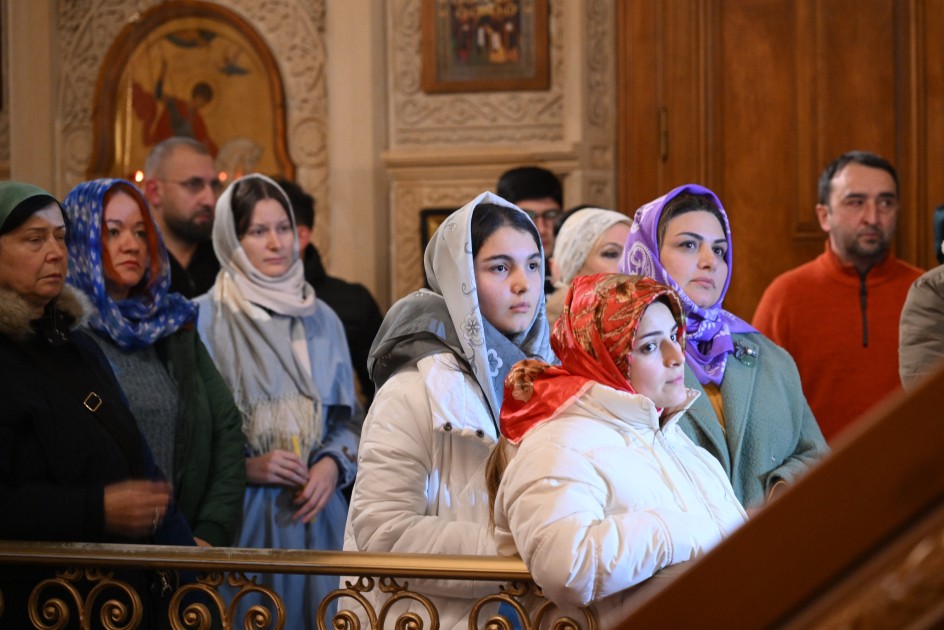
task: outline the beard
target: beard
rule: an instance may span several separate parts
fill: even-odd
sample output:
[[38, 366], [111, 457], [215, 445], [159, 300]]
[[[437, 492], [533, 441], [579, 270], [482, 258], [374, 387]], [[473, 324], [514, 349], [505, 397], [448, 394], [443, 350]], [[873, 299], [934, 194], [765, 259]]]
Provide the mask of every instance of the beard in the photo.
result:
[[[192, 243], [201, 243], [211, 239], [213, 223], [212, 218], [213, 209], [200, 209], [191, 218], [187, 219], [182, 218], [165, 214], [165, 222], [168, 230], [172, 232], [180, 239]], [[204, 220], [208, 212], [211, 220]]]
[[863, 242], [862, 238], [857, 238], [852, 241], [849, 249], [850, 253], [863, 259], [873, 259], [877, 260], [883, 258], [887, 253], [889, 244], [888, 239], [885, 234], [877, 234], [877, 240], [870, 242]]
[[872, 238], [866, 240], [863, 234], [858, 234], [846, 241], [841, 251], [845, 251], [845, 258], [860, 268], [869, 268], [881, 261], [886, 257], [889, 247], [889, 239], [886, 233], [880, 232], [868, 232]]

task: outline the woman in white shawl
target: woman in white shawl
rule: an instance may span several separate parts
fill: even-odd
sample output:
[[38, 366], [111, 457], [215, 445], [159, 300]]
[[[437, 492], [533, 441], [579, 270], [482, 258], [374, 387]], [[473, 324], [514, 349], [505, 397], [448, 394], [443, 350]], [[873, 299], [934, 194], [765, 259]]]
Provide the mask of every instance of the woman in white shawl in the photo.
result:
[[[354, 403], [353, 375], [342, 324], [331, 309], [315, 297], [312, 287], [304, 281], [291, 205], [286, 195], [270, 178], [255, 174], [236, 180], [217, 201], [212, 243], [222, 268], [210, 292], [198, 298], [198, 329], [243, 414], [243, 430], [246, 440], [247, 487], [243, 506], [244, 518], [237, 545], [241, 547], [340, 550], [348, 506], [340, 489], [352, 482], [356, 471], [357, 427], [352, 418]], [[337, 585], [330, 576], [260, 574], [255, 579], [279, 592], [286, 607], [286, 628], [312, 628], [320, 600]]]
[[615, 211], [598, 208], [583, 208], [572, 213], [566, 218], [555, 240], [554, 255], [550, 262], [556, 290], [547, 300], [547, 316], [551, 328], [559, 318], [570, 285], [575, 277], [600, 273], [616, 273], [631, 223], [630, 217]]
[[[539, 233], [525, 213], [492, 193], [484, 193], [448, 217], [433, 236], [425, 252], [425, 269], [431, 290], [421, 290], [400, 300], [389, 310], [371, 352], [370, 372], [379, 390], [363, 427], [359, 466], [345, 538], [345, 550], [377, 552], [496, 555], [496, 546], [489, 529], [488, 498], [484, 476], [485, 463], [497, 439], [504, 378], [515, 361], [532, 357], [552, 358], [544, 309], [542, 248]], [[411, 589], [433, 599], [439, 613], [441, 628], [467, 628], [469, 611], [478, 597], [496, 590], [496, 585], [410, 580]], [[386, 595], [373, 590], [367, 598], [378, 614]], [[344, 605], [363, 616], [363, 606], [348, 600]], [[425, 617], [424, 608], [413, 602], [412, 611]], [[395, 607], [388, 615], [388, 623], [404, 609]]]

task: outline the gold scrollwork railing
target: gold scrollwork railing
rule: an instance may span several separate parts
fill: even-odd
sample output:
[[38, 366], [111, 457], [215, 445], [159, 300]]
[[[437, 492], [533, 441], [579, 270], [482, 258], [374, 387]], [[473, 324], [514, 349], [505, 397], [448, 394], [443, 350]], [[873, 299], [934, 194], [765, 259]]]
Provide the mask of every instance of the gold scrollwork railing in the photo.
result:
[[[287, 620], [281, 596], [246, 574], [269, 573], [352, 576], [320, 602], [310, 627], [319, 629], [356, 630], [362, 628], [439, 629], [439, 614], [433, 599], [410, 587], [409, 578], [495, 582], [495, 592], [472, 602], [468, 627], [490, 630], [536, 630], [543, 627], [558, 630], [597, 629], [596, 619], [589, 609], [581, 609], [579, 619], [566, 615], [545, 599], [519, 558], [256, 549], [173, 547], [154, 546], [0, 541], [0, 573], [8, 566], [44, 566], [55, 570], [55, 575], [36, 584], [30, 593], [27, 611], [32, 627], [53, 630], [69, 627], [129, 630], [140, 626], [148, 608], [143, 595], [115, 574], [121, 571], [142, 571], [167, 590], [167, 626], [176, 630], [208, 630], [212, 628], [282, 628]], [[170, 583], [180, 569], [197, 573], [196, 580], [174, 589]], [[11, 603], [0, 590], [0, 627]], [[411, 611], [394, 613], [403, 602], [413, 604]], [[337, 612], [329, 612], [342, 597], [345, 604]], [[253, 596], [252, 606], [239, 606]], [[493, 612], [502, 604], [503, 615]]]

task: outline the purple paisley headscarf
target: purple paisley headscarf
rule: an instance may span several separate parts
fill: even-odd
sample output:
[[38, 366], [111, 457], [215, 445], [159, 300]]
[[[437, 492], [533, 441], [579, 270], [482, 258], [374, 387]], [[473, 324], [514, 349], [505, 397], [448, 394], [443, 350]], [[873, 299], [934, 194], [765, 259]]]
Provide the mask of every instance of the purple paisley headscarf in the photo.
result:
[[[640, 207], [635, 214], [619, 266], [620, 273], [649, 276], [671, 287], [680, 295], [686, 317], [687, 351], [688, 364], [701, 384], [712, 383], [719, 386], [723, 378], [727, 355], [735, 351], [730, 333], [757, 333], [758, 331], [745, 321], [722, 308], [722, 303], [729, 286], [732, 272], [732, 241], [728, 218], [720, 201], [711, 190], [695, 184], [689, 184], [674, 189], [665, 195]], [[706, 309], [695, 305], [670, 276], [660, 262], [658, 226], [662, 211], [668, 202], [683, 193], [708, 196], [717, 207], [724, 220], [723, 228], [728, 238], [728, 247], [725, 255], [728, 271], [721, 293], [716, 303]]]

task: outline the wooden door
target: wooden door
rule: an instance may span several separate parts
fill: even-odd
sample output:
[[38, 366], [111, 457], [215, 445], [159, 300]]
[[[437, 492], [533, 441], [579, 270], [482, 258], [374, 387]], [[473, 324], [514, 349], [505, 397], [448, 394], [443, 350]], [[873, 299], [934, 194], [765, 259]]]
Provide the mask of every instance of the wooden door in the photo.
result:
[[717, 192], [731, 218], [735, 270], [725, 306], [749, 320], [764, 289], [775, 276], [822, 253], [825, 239], [814, 216], [819, 172], [837, 155], [851, 149], [871, 150], [888, 158], [900, 172], [902, 207], [896, 244], [899, 256], [925, 267], [933, 264], [930, 218], [931, 206], [944, 202], [944, 140], [932, 144], [927, 137], [944, 138], [942, 71], [944, 0], [618, 0], [619, 198], [622, 209], [627, 212], [681, 184], [695, 181]]

